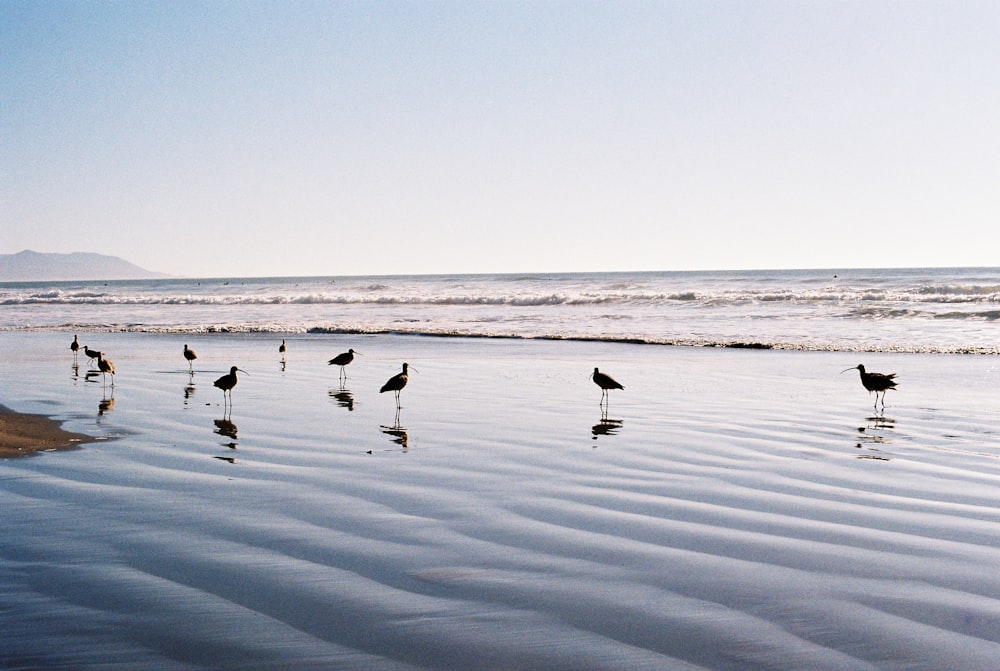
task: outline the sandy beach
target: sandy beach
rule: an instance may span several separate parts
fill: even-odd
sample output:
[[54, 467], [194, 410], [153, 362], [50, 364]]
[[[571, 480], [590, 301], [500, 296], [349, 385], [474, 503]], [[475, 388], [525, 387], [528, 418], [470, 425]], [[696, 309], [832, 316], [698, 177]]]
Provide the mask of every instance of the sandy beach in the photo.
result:
[[48, 417], [14, 412], [4, 406], [0, 406], [0, 458], [26, 456], [42, 451], [74, 448], [85, 442], [92, 441], [92, 437], [63, 430], [60, 424]]
[[[87, 334], [87, 344], [105, 350], [118, 367], [114, 388], [72, 361], [64, 333], [0, 333], [1, 402], [17, 412], [48, 416], [65, 430], [94, 440], [74, 450], [0, 461], [0, 612], [0, 668], [263, 669], [985, 669], [1000, 660], [1000, 507], [1000, 411], [995, 401], [1000, 361], [988, 356], [757, 351], [596, 343], [374, 336], [292, 336], [283, 362], [273, 335]], [[881, 413], [850, 367], [859, 364], [900, 376]], [[412, 369], [400, 409], [377, 388], [407, 361]], [[599, 390], [587, 377], [596, 365], [624, 384], [602, 412]], [[229, 411], [211, 382], [234, 365], [244, 368]], [[350, 347], [360, 351], [342, 388], [327, 359]], [[181, 352], [186, 342], [199, 354], [191, 375]]]

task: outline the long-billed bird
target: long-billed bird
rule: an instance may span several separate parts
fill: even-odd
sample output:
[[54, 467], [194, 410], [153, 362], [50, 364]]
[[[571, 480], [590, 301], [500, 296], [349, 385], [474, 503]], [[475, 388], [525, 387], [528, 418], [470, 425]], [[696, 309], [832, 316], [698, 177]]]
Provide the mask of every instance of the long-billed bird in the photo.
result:
[[878, 373], [870, 373], [866, 371], [864, 365], [860, 364], [855, 367], [848, 368], [841, 372], [842, 373], [851, 370], [859, 370], [861, 381], [865, 389], [870, 393], [875, 392], [875, 408], [877, 409], [880, 391], [882, 395], [882, 407], [885, 408], [885, 391], [896, 388], [895, 373], [886, 374]]
[[238, 382], [236, 371], [247, 373], [235, 366], [232, 366], [229, 373], [218, 378], [213, 384], [224, 391], [224, 404], [228, 395], [229, 403], [231, 403], [231, 392]]
[[183, 354], [185, 358], [189, 364], [189, 370], [193, 371], [193, 362], [197, 357], [196, 353], [192, 350], [185, 343]]
[[408, 363], [402, 363], [402, 371], [391, 378], [381, 387], [380, 392], [393, 391], [395, 394], [397, 408], [400, 408], [400, 392], [406, 385], [408, 381]]
[[112, 376], [112, 386], [114, 386], [115, 365], [111, 360], [104, 358], [102, 352], [95, 352], [97, 361], [98, 368], [102, 373], [103, 378], [106, 385], [106, 376], [109, 372]]
[[70, 346], [72, 352], [75, 360], [77, 358], [80, 347], [78, 340], [78, 336], [75, 334], [73, 340]]
[[595, 367], [591, 377], [595, 383], [602, 389], [601, 403], [603, 404], [608, 396], [610, 390], [615, 389], [619, 389], [624, 390], [625, 387], [608, 375], [599, 371], [598, 367]]
[[340, 354], [328, 361], [328, 365], [335, 365], [340, 366], [340, 375], [341, 379], [346, 379], [346, 375], [345, 366], [351, 363], [354, 359], [354, 355], [359, 353], [352, 349], [347, 350], [349, 351]]
[[101, 355], [101, 351], [91, 350], [88, 346], [84, 346], [84, 352], [90, 360], [97, 358]]

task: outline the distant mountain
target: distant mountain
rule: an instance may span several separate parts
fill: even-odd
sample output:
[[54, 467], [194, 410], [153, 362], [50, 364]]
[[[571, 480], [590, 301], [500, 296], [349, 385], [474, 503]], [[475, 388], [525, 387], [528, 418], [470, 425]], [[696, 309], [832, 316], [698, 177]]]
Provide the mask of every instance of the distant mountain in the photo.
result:
[[73, 253], [69, 254], [47, 253], [40, 253], [28, 250], [13, 254], [0, 254], [0, 281], [43, 281], [88, 280], [154, 279], [168, 276], [161, 273], [151, 272], [117, 257], [93, 253]]

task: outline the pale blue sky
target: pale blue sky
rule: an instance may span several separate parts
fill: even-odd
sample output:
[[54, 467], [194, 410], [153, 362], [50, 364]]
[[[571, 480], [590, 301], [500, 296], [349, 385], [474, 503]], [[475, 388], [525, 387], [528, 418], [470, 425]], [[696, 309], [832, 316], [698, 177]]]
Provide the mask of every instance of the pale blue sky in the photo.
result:
[[149, 269], [180, 275], [215, 276], [958, 265], [996, 265], [1000, 209], [1000, 2], [899, 1], [453, 2], [0, 2], [0, 253], [93, 251], [120, 256]]

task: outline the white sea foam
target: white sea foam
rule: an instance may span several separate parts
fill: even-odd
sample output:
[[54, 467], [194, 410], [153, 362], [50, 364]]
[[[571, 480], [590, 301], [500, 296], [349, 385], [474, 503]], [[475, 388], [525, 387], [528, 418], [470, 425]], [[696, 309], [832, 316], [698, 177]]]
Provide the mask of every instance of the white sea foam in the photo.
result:
[[997, 353], [995, 323], [1000, 316], [1000, 271], [993, 269], [917, 270], [883, 271], [778, 271], [770, 272], [587, 274], [516, 276], [424, 276], [381, 278], [311, 278], [110, 282], [93, 288], [76, 284], [0, 284], [0, 330], [119, 330], [160, 332], [406, 333], [411, 334], [623, 341], [704, 346], [757, 346], [802, 350]]

